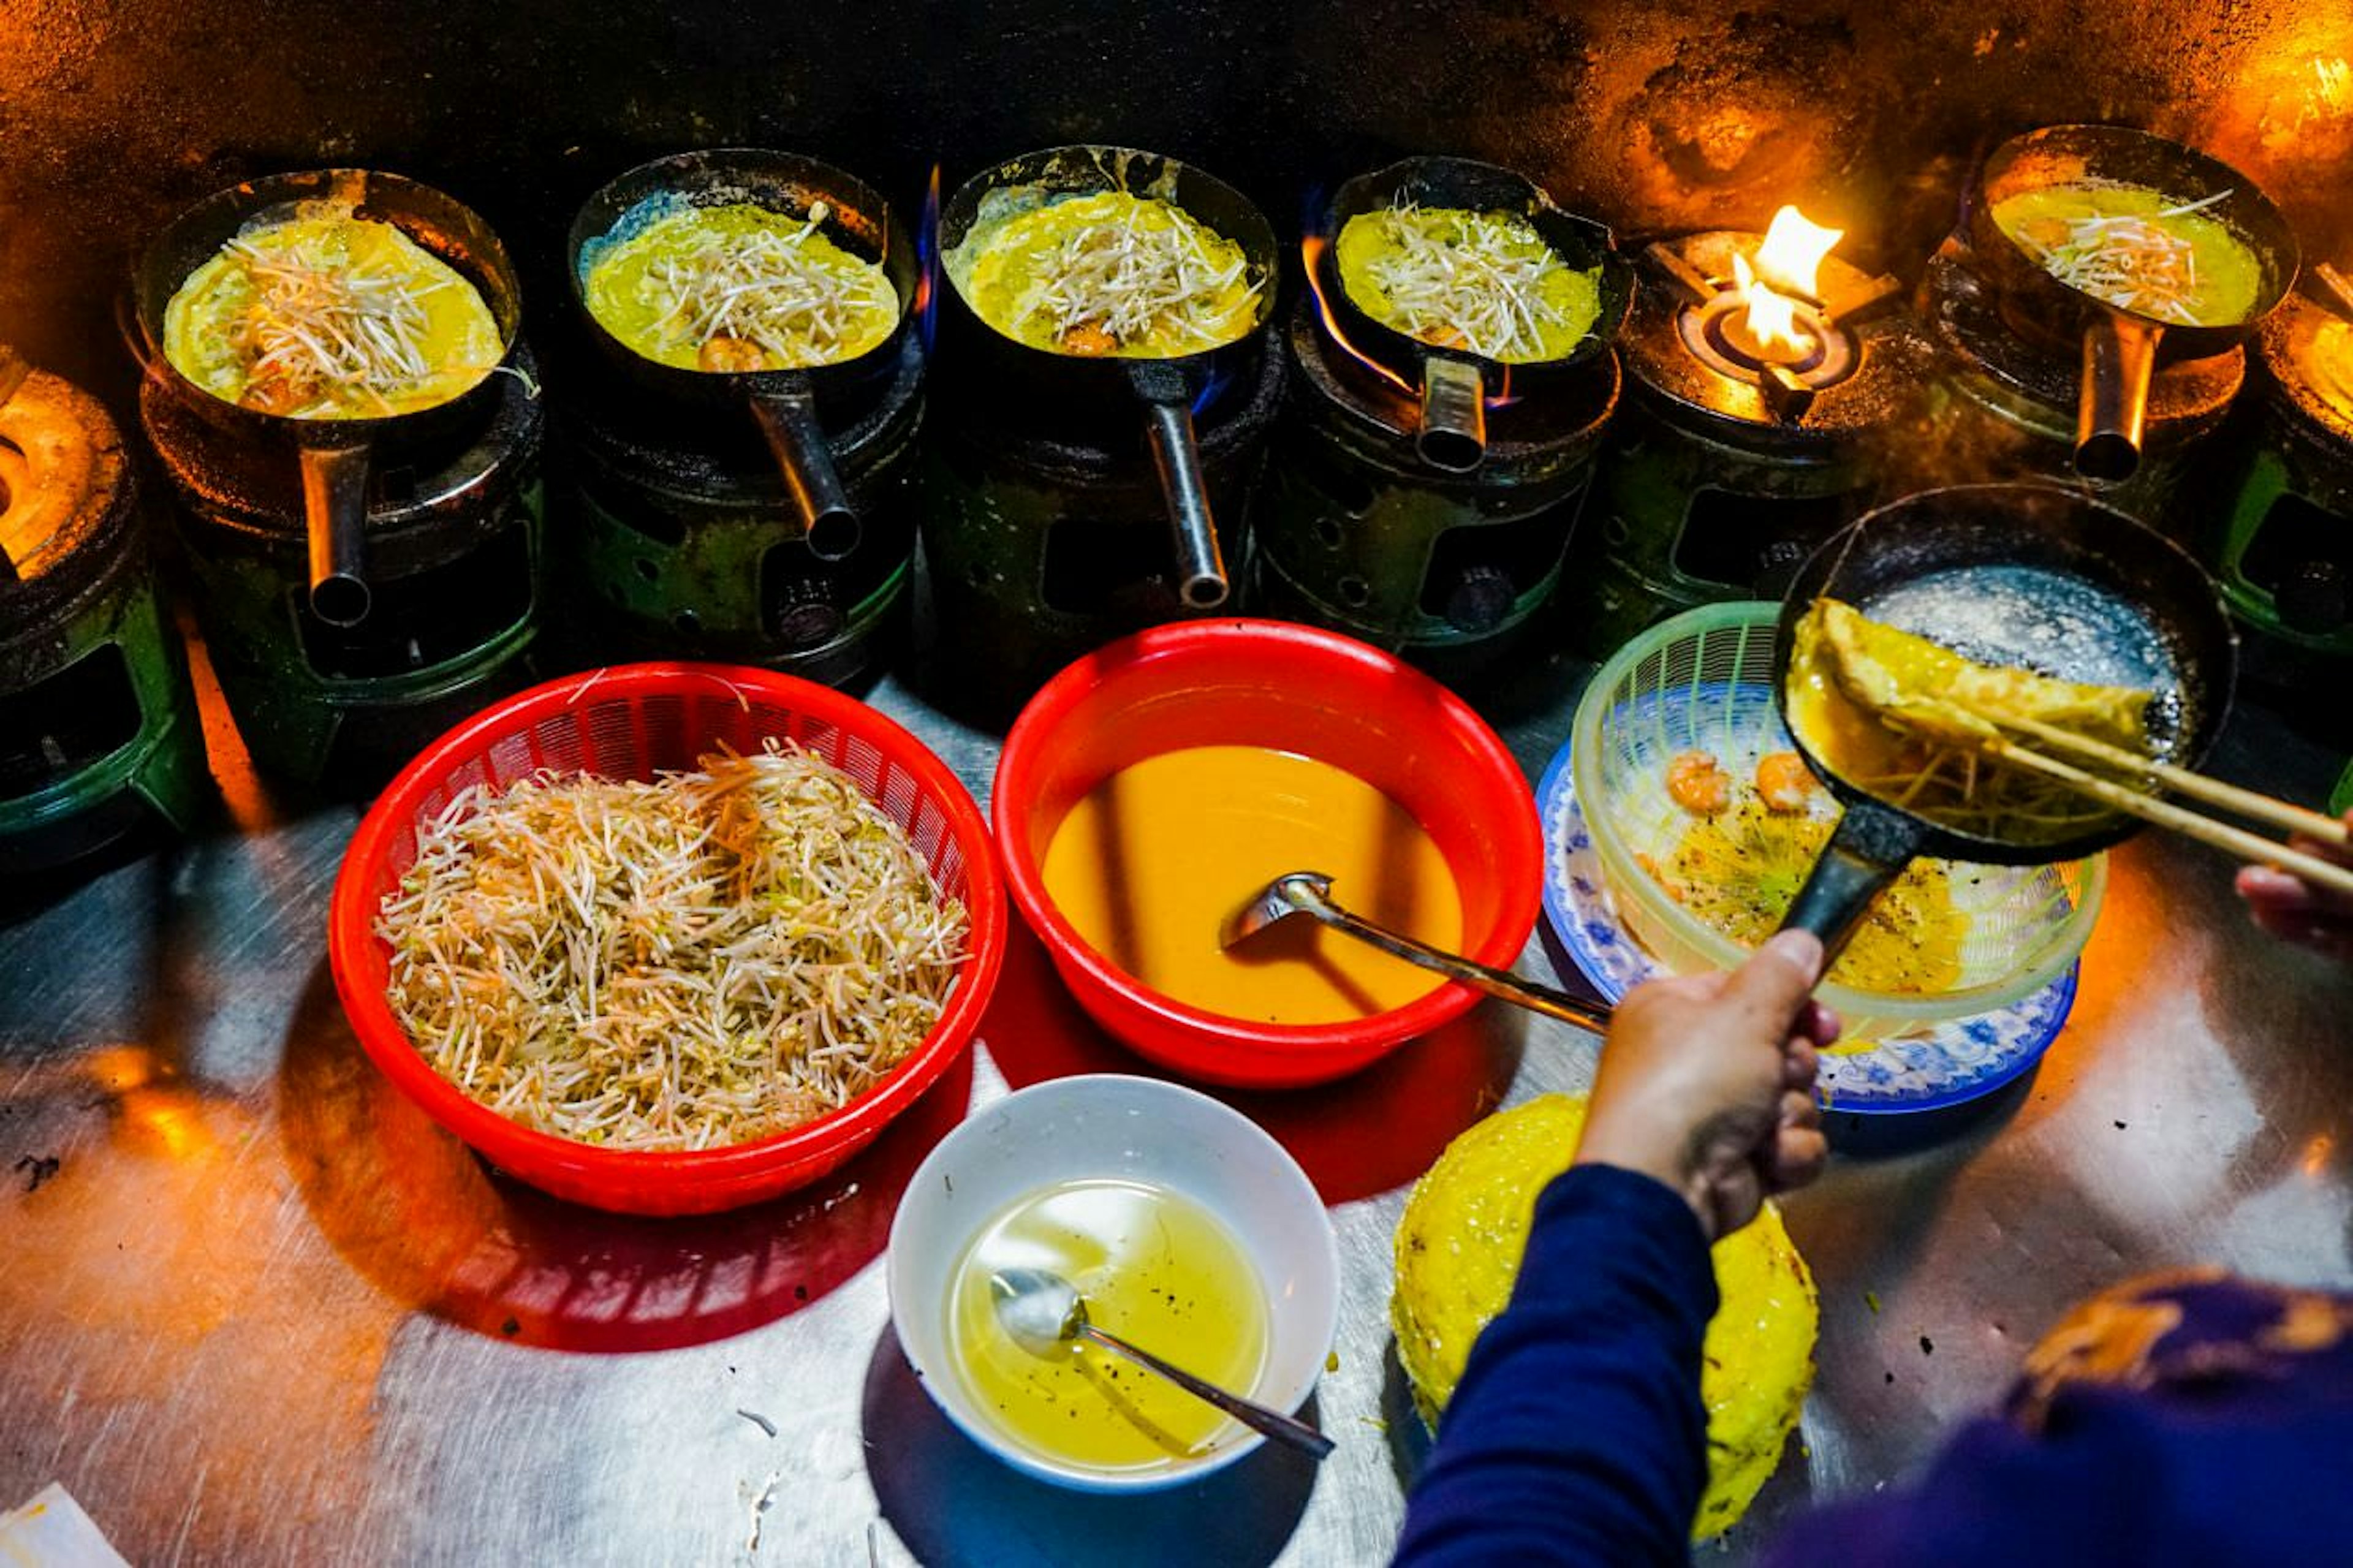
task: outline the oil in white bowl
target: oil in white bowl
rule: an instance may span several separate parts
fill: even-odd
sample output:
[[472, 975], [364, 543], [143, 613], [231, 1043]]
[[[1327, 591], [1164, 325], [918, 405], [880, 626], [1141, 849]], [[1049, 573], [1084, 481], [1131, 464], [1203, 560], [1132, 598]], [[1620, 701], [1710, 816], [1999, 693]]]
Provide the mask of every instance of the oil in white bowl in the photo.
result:
[[988, 1279], [999, 1268], [1024, 1267], [1051, 1269], [1077, 1288], [1093, 1324], [1225, 1387], [1250, 1394], [1266, 1364], [1271, 1334], [1266, 1292], [1240, 1242], [1204, 1206], [1162, 1187], [1127, 1181], [1091, 1179], [1065, 1183], [1023, 1197], [986, 1226], [950, 1278], [947, 1322], [956, 1372], [972, 1401], [1011, 1441], [1051, 1461], [1112, 1473], [1145, 1472], [1180, 1465], [1236, 1426], [1227, 1415], [1164, 1380], [1092, 1344], [1066, 1344], [1042, 1358], [1016, 1344], [998, 1321]]

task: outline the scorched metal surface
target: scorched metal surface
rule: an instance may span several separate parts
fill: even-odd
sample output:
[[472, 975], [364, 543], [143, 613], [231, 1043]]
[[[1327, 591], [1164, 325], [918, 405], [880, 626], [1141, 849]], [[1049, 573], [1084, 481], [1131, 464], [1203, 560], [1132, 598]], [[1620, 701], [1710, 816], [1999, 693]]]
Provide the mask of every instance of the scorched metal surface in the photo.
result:
[[[1592, 1037], [1492, 1004], [1354, 1079], [1303, 1093], [1228, 1096], [1293, 1149], [1332, 1204], [1343, 1251], [1343, 1324], [1313, 1412], [1341, 1447], [1321, 1468], [1271, 1449], [1198, 1488], [1139, 1500], [1053, 1493], [997, 1466], [949, 1427], [916, 1386], [891, 1335], [880, 1258], [894, 1199], [922, 1154], [969, 1104], [1068, 1070], [1142, 1070], [1085, 1026], [1025, 936], [973, 1059], [836, 1178], [770, 1205], [698, 1220], [631, 1221], [571, 1208], [495, 1177], [394, 1093], [362, 1057], [335, 1003], [322, 957], [323, 912], [353, 810], [277, 816], [234, 770], [224, 778], [235, 827], [111, 871], [0, 926], [0, 1504], [61, 1480], [135, 1563], [1377, 1563], [1392, 1547], [1407, 1478], [1424, 1452], [1388, 1341], [1389, 1238], [1408, 1186], [1451, 1136], [1492, 1107], [1588, 1081]], [[2353, 1284], [2353, 1058], [2343, 1034], [2353, 979], [2253, 932], [2207, 851], [2147, 837], [2121, 850], [2073, 1022], [2038, 1073], [1981, 1105], [1929, 1120], [1833, 1118], [1842, 1157], [1786, 1211], [1822, 1289], [1820, 1371], [1800, 1435], [1723, 1563], [1820, 1497], [1871, 1491], [1915, 1469], [1954, 1424], [1993, 1400], [2029, 1344], [2079, 1295], [2137, 1270], [2202, 1259], [2301, 1283]], [[2253, 712], [2225, 739], [2222, 771], [2315, 799], [2336, 764]], [[1532, 777], [1564, 737], [1584, 666], [1535, 660], [1505, 731]], [[924, 737], [984, 799], [996, 748], [886, 679], [873, 700]]]

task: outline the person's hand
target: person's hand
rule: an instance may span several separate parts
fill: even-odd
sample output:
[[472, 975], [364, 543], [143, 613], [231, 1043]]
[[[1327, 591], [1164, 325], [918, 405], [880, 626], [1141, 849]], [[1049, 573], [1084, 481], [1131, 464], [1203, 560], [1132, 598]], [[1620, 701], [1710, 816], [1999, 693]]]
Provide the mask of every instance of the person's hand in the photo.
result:
[[1778, 933], [1735, 972], [1654, 980], [1631, 990], [1619, 1005], [1605, 1041], [1577, 1163], [1611, 1164], [1657, 1177], [1687, 1200], [1711, 1241], [1748, 1224], [1767, 1194], [1804, 1184], [1819, 1173], [1828, 1152], [1812, 1091], [1820, 1047], [1836, 1039], [1839, 1020], [1809, 996], [1824, 963], [1821, 943], [1808, 932]]
[[[2353, 961], [2353, 900], [2332, 891], [2314, 887], [2293, 874], [2271, 867], [2247, 866], [2239, 870], [2235, 885], [2258, 926], [2273, 934], [2340, 960]], [[2337, 863], [2353, 867], [2353, 849], [2324, 844], [2300, 836], [2291, 838], [2292, 847]], [[2353, 811], [2345, 816], [2348, 827], [2353, 827]]]

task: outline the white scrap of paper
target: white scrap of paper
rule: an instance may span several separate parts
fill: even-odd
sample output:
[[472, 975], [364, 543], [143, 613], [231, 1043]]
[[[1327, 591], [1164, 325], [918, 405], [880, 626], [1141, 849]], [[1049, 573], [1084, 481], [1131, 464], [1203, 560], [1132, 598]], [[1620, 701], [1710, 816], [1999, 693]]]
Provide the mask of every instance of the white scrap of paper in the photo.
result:
[[52, 1482], [16, 1510], [0, 1516], [0, 1568], [131, 1568], [63, 1486]]

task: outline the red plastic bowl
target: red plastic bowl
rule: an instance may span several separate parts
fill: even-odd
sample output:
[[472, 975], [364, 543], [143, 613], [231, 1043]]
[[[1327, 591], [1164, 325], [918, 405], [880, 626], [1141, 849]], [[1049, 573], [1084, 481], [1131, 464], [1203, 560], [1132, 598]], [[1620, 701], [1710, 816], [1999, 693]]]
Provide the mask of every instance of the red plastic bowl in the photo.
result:
[[1085, 942], [1052, 904], [1039, 873], [1045, 848], [1064, 816], [1104, 777], [1148, 755], [1206, 744], [1248, 744], [1300, 753], [1342, 768], [1382, 790], [1416, 818], [1442, 851], [1461, 893], [1464, 952], [1480, 962], [1509, 966], [1534, 929], [1542, 887], [1542, 841], [1532, 795], [1519, 765], [1491, 729], [1447, 689], [1382, 651], [1341, 635], [1272, 620], [1218, 620], [1158, 626], [1113, 643], [1062, 669], [1025, 707], [1005, 742], [991, 795], [994, 830], [1013, 900], [1046, 946], [1072, 995], [1101, 1026], [1146, 1058], [1189, 1077], [1233, 1086], [1278, 1087], [1321, 1083], [1350, 1073], [1469, 1010], [1479, 994], [1452, 981], [1402, 1007], [1345, 1023], [1293, 1026], [1261, 1024], [1208, 1012], [1153, 992]]
[[[848, 1160], [938, 1079], [967, 1047], [998, 976], [1007, 936], [1004, 896], [985, 825], [972, 799], [953, 773], [906, 731], [860, 701], [823, 686], [762, 668], [652, 662], [607, 668], [551, 681], [495, 705], [441, 736], [397, 775], [364, 816], [338, 874], [330, 912], [329, 957], [338, 992], [362, 1046], [389, 1079], [438, 1121], [504, 1171], [556, 1196], [605, 1209], [655, 1215], [705, 1213], [758, 1201], [815, 1180]], [[469, 784], [501, 784], [546, 771], [649, 780], [659, 772], [686, 770], [721, 742], [748, 753], [770, 736], [792, 740], [842, 769], [905, 830], [944, 891], [963, 900], [969, 915], [968, 952], [942, 1016], [908, 1058], [851, 1104], [786, 1133], [718, 1149], [691, 1152], [617, 1152], [532, 1130], [494, 1112], [441, 1077], [414, 1047], [385, 1001], [389, 949], [373, 931], [381, 901], [415, 860], [417, 828]]]

